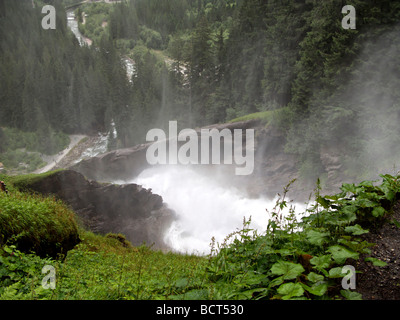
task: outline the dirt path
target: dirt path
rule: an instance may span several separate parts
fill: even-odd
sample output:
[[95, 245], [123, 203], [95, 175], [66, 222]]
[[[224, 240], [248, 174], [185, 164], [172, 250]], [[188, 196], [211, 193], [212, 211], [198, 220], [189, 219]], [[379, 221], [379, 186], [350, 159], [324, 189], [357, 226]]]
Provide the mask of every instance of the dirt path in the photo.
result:
[[393, 214], [387, 222], [378, 230], [369, 233], [364, 236], [364, 240], [376, 244], [371, 248], [372, 252], [370, 256], [380, 259], [388, 264], [384, 267], [373, 266], [371, 262], [360, 261], [356, 267], [356, 270], [360, 270], [362, 273], [358, 274], [356, 283], [357, 289], [356, 291], [362, 294], [364, 300], [400, 300], [400, 228], [389, 222], [394, 219], [400, 222], [400, 200], [394, 208]]
[[42, 157], [43, 161], [49, 163], [45, 166], [35, 171], [34, 173], [43, 173], [54, 169], [57, 165], [82, 139], [88, 137], [84, 135], [70, 135], [70, 143], [68, 147], [62, 151], [55, 155], [48, 156], [44, 155]]

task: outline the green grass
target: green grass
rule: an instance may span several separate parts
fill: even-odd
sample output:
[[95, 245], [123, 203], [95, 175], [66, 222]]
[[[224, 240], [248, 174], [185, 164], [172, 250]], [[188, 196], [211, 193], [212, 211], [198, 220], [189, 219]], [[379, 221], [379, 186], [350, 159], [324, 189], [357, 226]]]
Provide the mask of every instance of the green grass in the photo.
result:
[[184, 281], [185, 285], [195, 285], [195, 283], [190, 284], [191, 279], [196, 282], [204, 271], [203, 265], [206, 263], [206, 259], [200, 257], [155, 251], [146, 246], [136, 247], [125, 247], [119, 242], [109, 238], [100, 236], [88, 232], [83, 235], [83, 242], [68, 254], [63, 271], [68, 275], [68, 279], [79, 279], [78, 283], [74, 281], [65, 281], [61, 278], [59, 292], [62, 296], [63, 291], [74, 290], [73, 298], [82, 299], [166, 299], [170, 298], [182, 289], [180, 284]]
[[[99, 235], [82, 229], [78, 229], [81, 242], [67, 253], [64, 260], [46, 258], [20, 251], [18, 244], [2, 243], [0, 251], [0, 299], [77, 299], [81, 300], [180, 299], [284, 299], [360, 299], [361, 295], [355, 290], [343, 289], [340, 282], [346, 274], [342, 269], [345, 265], [356, 265], [357, 260], [364, 259], [379, 267], [386, 264], [372, 256], [371, 245], [360, 237], [390, 219], [390, 213], [399, 196], [400, 188], [400, 178], [382, 174], [381, 185], [371, 181], [365, 181], [359, 184], [343, 184], [340, 194], [329, 196], [321, 196], [318, 182], [315, 194], [315, 202], [308, 205], [307, 215], [299, 217], [291, 208], [287, 214], [282, 216], [282, 211], [291, 205], [286, 199], [287, 187], [271, 213], [272, 217], [265, 232], [257, 233], [249, 228], [249, 221], [244, 221], [243, 228], [227, 235], [225, 243], [218, 244], [211, 240], [210, 255], [202, 257], [193, 255], [156, 251], [145, 245], [134, 247], [120, 234]], [[52, 199], [36, 197], [13, 189], [16, 195], [0, 195], [0, 224], [3, 235], [5, 228], [17, 236], [25, 232], [38, 241], [47, 237], [48, 241], [59, 241], [51, 238], [54, 229], [63, 234], [71, 225], [74, 216], [60, 203]], [[42, 288], [41, 281], [44, 276], [41, 271], [46, 264], [55, 267], [56, 285], [54, 290]], [[49, 222], [50, 218], [60, 218], [57, 222]], [[45, 230], [49, 226], [54, 228]]]
[[[51, 197], [46, 197], [29, 193], [26, 186], [55, 172], [50, 172], [44, 174], [9, 177], [2, 175], [0, 179], [5, 181], [9, 191], [8, 195], [0, 191], [0, 299], [167, 299], [179, 293], [183, 286], [193, 285], [190, 279], [198, 279], [204, 274], [204, 265], [208, 260], [202, 257], [155, 251], [148, 246], [134, 247], [120, 234], [97, 235], [78, 226], [75, 214], [62, 202]], [[44, 276], [41, 272], [44, 265], [51, 265], [56, 269], [57, 285], [55, 290], [46, 290], [41, 287], [41, 281]], [[71, 239], [79, 237], [80, 243], [67, 252], [62, 248]], [[59, 259], [56, 253], [62, 253]]]
[[[199, 281], [204, 275], [204, 265], [208, 262], [205, 258], [196, 256], [167, 253], [152, 250], [146, 246], [137, 247], [125, 246], [113, 237], [96, 235], [90, 232], [81, 231], [82, 242], [73, 249], [69, 251], [64, 261], [44, 259], [40, 260], [37, 256], [21, 253], [14, 247], [3, 247], [0, 257], [3, 263], [0, 267], [0, 299], [4, 298], [6, 292], [11, 299], [51, 299], [62, 300], [67, 299], [78, 300], [161, 299], [170, 299], [190, 287], [202, 285]], [[44, 265], [50, 265], [55, 268], [57, 281], [55, 290], [42, 290], [41, 285], [41, 280], [44, 276], [39, 272]], [[18, 274], [17, 281], [10, 281], [10, 269], [4, 270], [4, 264], [11, 264], [15, 256], [22, 257], [22, 261], [13, 272]], [[12, 295], [7, 288], [19, 287], [19, 290]], [[33, 269], [31, 273], [25, 271], [29, 269]]]
[[288, 115], [289, 112], [287, 108], [280, 108], [280, 109], [258, 112], [238, 117], [229, 121], [231, 123], [243, 121], [255, 120], [259, 120], [266, 127], [267, 127], [273, 124], [276, 127], [284, 129], [289, 122]]
[[258, 112], [250, 114], [233, 119], [228, 122], [234, 123], [235, 122], [254, 120], [260, 120], [265, 123], [267, 123], [271, 121], [274, 113], [274, 111], [270, 110], [268, 111]]
[[8, 195], [2, 192], [0, 194], [0, 216], [1, 238], [1, 242], [15, 244], [19, 247], [27, 251], [31, 250], [42, 256], [48, 255], [55, 256], [59, 253], [65, 253], [78, 242], [79, 238], [77, 225], [74, 213], [63, 203], [53, 198], [44, 197], [39, 195], [34, 195], [13, 190]]

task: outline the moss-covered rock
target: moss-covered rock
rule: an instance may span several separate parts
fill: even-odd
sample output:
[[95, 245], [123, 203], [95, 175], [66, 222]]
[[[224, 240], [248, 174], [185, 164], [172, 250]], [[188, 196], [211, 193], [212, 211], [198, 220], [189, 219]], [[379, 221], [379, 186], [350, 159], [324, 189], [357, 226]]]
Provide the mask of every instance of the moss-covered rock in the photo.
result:
[[15, 244], [22, 252], [34, 252], [38, 255], [43, 257], [48, 256], [55, 258], [60, 254], [66, 254], [68, 250], [72, 249], [80, 241], [77, 223], [75, 219], [75, 214], [62, 202], [53, 198], [30, 194], [14, 190], [8, 193], [0, 193], [0, 239], [1, 243]]

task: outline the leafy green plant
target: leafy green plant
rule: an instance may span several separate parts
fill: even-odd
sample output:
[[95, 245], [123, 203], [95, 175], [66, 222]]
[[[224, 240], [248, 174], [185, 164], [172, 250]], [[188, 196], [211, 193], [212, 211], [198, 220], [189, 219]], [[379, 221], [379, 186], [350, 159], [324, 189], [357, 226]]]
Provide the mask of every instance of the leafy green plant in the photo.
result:
[[307, 214], [299, 222], [294, 215], [294, 209], [290, 208], [289, 214], [284, 215], [282, 210], [288, 206], [286, 197], [290, 184], [284, 189], [283, 197], [279, 198], [271, 215], [266, 233], [249, 237], [245, 234], [250, 230], [245, 228], [235, 234], [240, 238], [228, 246], [224, 246], [213, 259], [208, 269], [209, 279], [213, 286], [213, 293], [220, 298], [229, 299], [235, 298], [240, 299], [324, 299], [331, 298], [360, 299], [360, 293], [348, 290], [342, 290], [340, 281], [345, 275], [342, 271], [343, 266], [360, 259], [360, 255], [367, 255], [366, 260], [377, 266], [385, 266], [384, 262], [369, 256], [371, 244], [359, 237], [369, 232], [368, 228], [379, 226], [388, 216], [397, 198], [400, 188], [398, 177], [382, 175], [383, 181], [380, 186], [374, 186], [373, 182], [365, 181], [357, 185], [344, 183], [341, 193], [333, 196], [321, 196], [318, 182], [315, 194], [315, 203], [305, 210]]
[[50, 298], [51, 294], [51, 290], [47, 291], [42, 288], [41, 281], [44, 276], [41, 271], [44, 265], [55, 265], [56, 262], [48, 258], [41, 258], [33, 254], [26, 254], [18, 250], [13, 244], [9, 246], [3, 246], [0, 250], [0, 300], [33, 299], [39, 299]]

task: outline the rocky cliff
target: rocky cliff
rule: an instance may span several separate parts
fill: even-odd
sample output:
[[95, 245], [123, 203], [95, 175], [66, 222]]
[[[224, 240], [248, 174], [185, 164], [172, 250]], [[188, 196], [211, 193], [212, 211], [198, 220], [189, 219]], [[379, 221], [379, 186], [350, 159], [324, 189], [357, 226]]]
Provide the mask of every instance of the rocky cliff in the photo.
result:
[[57, 171], [41, 179], [37, 179], [26, 187], [32, 190], [47, 195], [52, 194], [67, 203], [76, 213], [85, 227], [94, 232], [105, 234], [110, 232], [124, 234], [133, 245], [139, 245], [145, 242], [148, 246], [153, 243], [155, 248], [160, 249], [166, 248], [163, 238], [163, 234], [174, 218], [174, 213], [164, 204], [161, 196], [153, 194], [150, 190], [145, 189], [138, 185], [134, 184], [118, 185], [106, 183], [102, 184], [85, 178], [82, 174], [71, 170]]

